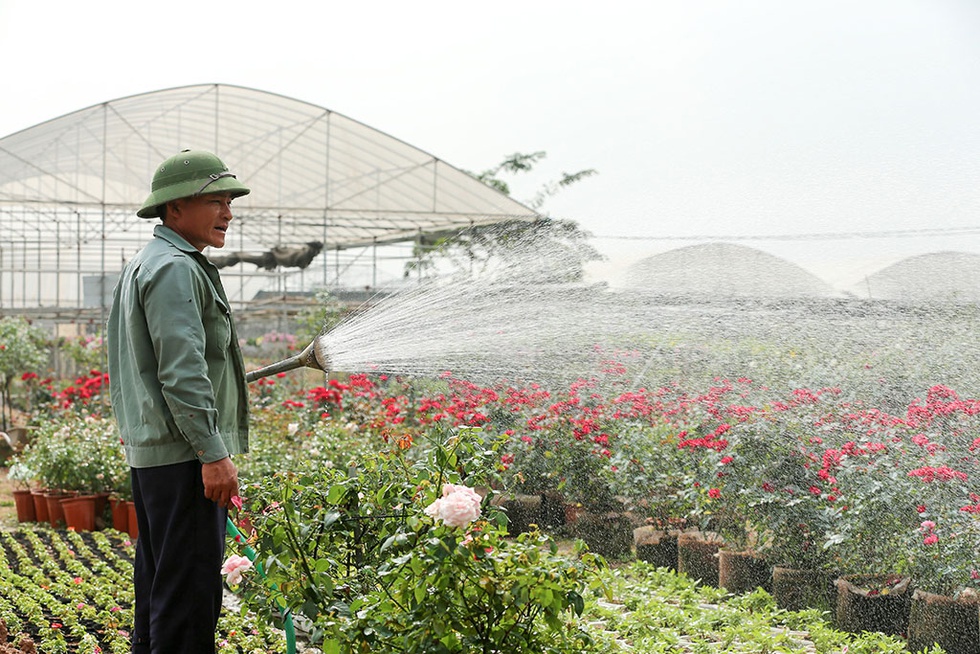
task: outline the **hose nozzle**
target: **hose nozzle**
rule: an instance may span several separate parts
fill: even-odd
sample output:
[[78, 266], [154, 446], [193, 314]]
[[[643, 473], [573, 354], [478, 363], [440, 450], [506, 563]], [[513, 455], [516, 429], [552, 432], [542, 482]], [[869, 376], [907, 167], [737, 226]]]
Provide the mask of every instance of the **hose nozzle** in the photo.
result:
[[303, 351], [291, 357], [246, 373], [246, 381], [250, 383], [261, 378], [302, 367], [308, 367], [328, 373], [330, 369], [330, 360], [325, 351], [321, 351], [318, 357], [317, 350], [318, 339], [314, 339]]

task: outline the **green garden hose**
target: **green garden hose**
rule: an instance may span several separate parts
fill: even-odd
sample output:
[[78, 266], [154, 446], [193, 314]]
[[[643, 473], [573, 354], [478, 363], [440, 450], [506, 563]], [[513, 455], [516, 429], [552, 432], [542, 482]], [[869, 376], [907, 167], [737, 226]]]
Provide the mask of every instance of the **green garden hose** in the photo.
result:
[[[283, 616], [283, 627], [285, 634], [287, 647], [286, 654], [296, 654], [296, 647], [295, 630], [292, 615], [290, 611], [286, 609], [277, 601], [277, 605]], [[247, 544], [244, 536], [229, 517], [227, 520], [226, 527], [227, 534], [242, 546], [242, 550], [246, 557], [254, 563], [257, 556], [256, 550]], [[265, 577], [262, 564], [257, 562], [256, 569], [261, 576]]]

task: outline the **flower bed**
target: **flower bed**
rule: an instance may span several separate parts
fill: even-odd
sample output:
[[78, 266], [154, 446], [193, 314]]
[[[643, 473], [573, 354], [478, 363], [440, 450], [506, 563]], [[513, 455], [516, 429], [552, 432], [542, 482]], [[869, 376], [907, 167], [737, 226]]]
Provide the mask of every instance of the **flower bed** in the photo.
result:
[[846, 574], [899, 573], [912, 577], [914, 585], [946, 593], [980, 585], [980, 573], [972, 566], [973, 543], [980, 540], [980, 432], [980, 401], [960, 398], [952, 389], [935, 385], [898, 416], [848, 398], [840, 388], [798, 389], [780, 394], [748, 379], [722, 380], [697, 393], [677, 386], [621, 392], [623, 381], [611, 373], [555, 391], [538, 387], [480, 386], [448, 376], [421, 384], [358, 374], [299, 395], [280, 393], [273, 378], [259, 389], [255, 420], [269, 429], [256, 430], [254, 454], [241, 466], [244, 476], [258, 480], [310, 461], [339, 467], [388, 443], [409, 451], [437, 430], [478, 424], [489, 437], [504, 439], [497, 456], [498, 492], [551, 498], [556, 494], [577, 507], [605, 515], [615, 511], [661, 526], [684, 524], [719, 533], [733, 549], [754, 549], [776, 565]]
[[[113, 531], [81, 533], [43, 528], [22, 528], [0, 532], [0, 617], [9, 632], [9, 646], [28, 638], [43, 653], [79, 652], [87, 654], [108, 653], [127, 653], [131, 650], [130, 631], [133, 617], [132, 568], [133, 546], [127, 535]], [[282, 634], [242, 616], [224, 611], [219, 627], [220, 653], [284, 651]]]
[[[679, 382], [645, 389], [626, 378], [622, 368], [611, 364], [592, 377], [561, 388], [508, 385], [480, 386], [447, 374], [438, 379], [408, 380], [361, 373], [304, 389], [277, 376], [252, 385], [252, 453], [238, 460], [260, 560], [279, 586], [274, 598], [317, 619], [325, 632], [359, 621], [364, 633], [408, 625], [403, 608], [410, 605], [413, 624], [423, 624], [446, 606], [430, 600], [426, 592], [452, 576], [437, 566], [453, 564], [455, 570], [512, 564], [536, 535], [517, 543], [503, 531], [507, 518], [490, 499], [476, 509], [452, 489], [461, 485], [490, 497], [531, 497], [563, 517], [566, 501], [581, 525], [649, 524], [664, 530], [684, 526], [719, 533], [733, 549], [753, 550], [774, 564], [838, 574], [891, 574], [911, 578], [912, 586], [952, 595], [980, 586], [975, 544], [980, 535], [980, 402], [940, 385], [921, 389], [921, 397], [904, 406], [855, 400], [852, 388], [773, 388], [747, 378], [719, 379], [697, 389]], [[52, 648], [81, 648], [81, 619], [99, 622], [100, 618], [61, 617], [66, 605], [95, 611], [95, 596], [77, 597], [67, 593], [75, 579], [58, 550], [37, 531], [51, 557], [43, 566], [32, 536], [3, 546], [4, 558], [17, 572], [0, 584], [19, 593], [17, 602], [6, 601], [14, 625], [29, 622], [9, 605], [41, 615], [31, 634]], [[96, 435], [115, 447], [104, 406], [95, 400], [105, 376], [95, 369], [36, 408], [35, 428], [41, 444]], [[88, 486], [119, 475], [92, 465], [110, 460], [74, 447], [45, 450], [38, 446], [27, 452], [58, 486]], [[426, 464], [434, 443], [464, 430], [478, 427], [485, 442], [471, 453]], [[576, 595], [594, 600], [580, 588], [562, 587], [563, 599], [547, 602], [560, 629], [589, 617]], [[544, 531], [539, 545], [573, 532], [559, 518]], [[229, 650], [250, 628], [225, 628], [222, 648]], [[104, 652], [114, 646], [105, 624], [90, 633]], [[56, 598], [21, 588], [24, 580], [60, 590]], [[444, 512], [440, 498], [446, 483], [460, 511]], [[477, 575], [456, 589], [462, 599], [489, 576]], [[359, 576], [350, 571], [365, 562], [374, 567]], [[398, 602], [377, 594], [385, 583]], [[564, 562], [548, 558], [545, 568], [560, 568]], [[519, 577], [527, 571], [516, 564], [508, 573]], [[276, 603], [255, 595], [268, 608]], [[28, 559], [38, 572], [26, 572]]]
[[[736, 597], [695, 583], [685, 578], [641, 563], [603, 571], [603, 582], [612, 594], [607, 598], [588, 597], [582, 615], [573, 623], [592, 639], [591, 651], [601, 654], [630, 651], [715, 652], [782, 651], [825, 653], [848, 651], [855, 654], [882, 654], [905, 651], [901, 641], [875, 634], [851, 635], [834, 631], [816, 612], [790, 613], [776, 609], [771, 597], [761, 592]], [[115, 532], [76, 533], [42, 528], [0, 532], [0, 618], [10, 630], [6, 645], [13, 647], [26, 637], [43, 653], [77, 652], [89, 654], [130, 651], [128, 628], [132, 618], [131, 561], [133, 550], [125, 535]], [[251, 617], [225, 610], [219, 623], [219, 654], [285, 652], [283, 635]]]

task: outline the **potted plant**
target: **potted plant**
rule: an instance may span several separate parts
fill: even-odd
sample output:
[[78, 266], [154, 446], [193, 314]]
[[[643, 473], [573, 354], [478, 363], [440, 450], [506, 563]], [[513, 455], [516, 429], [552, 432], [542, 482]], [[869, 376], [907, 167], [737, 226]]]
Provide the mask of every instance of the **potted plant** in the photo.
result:
[[752, 539], [755, 552], [772, 564], [772, 592], [780, 608], [795, 610], [810, 608], [829, 610], [834, 603], [834, 554], [826, 545], [826, 535], [833, 521], [836, 492], [819, 476], [819, 457], [808, 432], [810, 421], [806, 412], [786, 410], [759, 417], [728, 434], [731, 445], [728, 456], [732, 458], [721, 472], [720, 482], [735, 495], [733, 515], [743, 515], [749, 520], [744, 530], [745, 537]]
[[835, 553], [841, 576], [835, 582], [837, 589], [836, 620], [841, 628], [851, 632], [876, 631], [897, 635], [906, 633], [911, 603], [912, 589], [908, 572], [908, 547], [907, 534], [918, 526], [920, 519], [913, 501], [915, 490], [903, 468], [908, 452], [901, 431], [891, 428], [866, 440], [846, 442], [841, 448], [832, 450], [825, 456], [822, 471], [828, 479], [832, 479], [838, 496], [827, 544]]
[[533, 426], [529, 433], [509, 435], [502, 458], [504, 489], [508, 496], [501, 500], [511, 520], [511, 532], [529, 530], [531, 523], [541, 527], [556, 527], [566, 523], [568, 516], [575, 516], [569, 529], [586, 541], [593, 550], [614, 557], [628, 554], [632, 546], [633, 525], [613, 491], [612, 437], [601, 430], [573, 398], [553, 405], [552, 410], [529, 420], [528, 424]]
[[[960, 486], [961, 479], [946, 478], [943, 482], [934, 480], [925, 484], [938, 486], [935, 493], [920, 495], [918, 499], [923, 502], [922, 520], [917, 529], [908, 534], [910, 543], [910, 572], [915, 588], [911, 603], [908, 628], [910, 650], [914, 652], [935, 642], [952, 654], [975, 654], [980, 651], [977, 639], [980, 602], [980, 568], [975, 561], [980, 543], [980, 497], [972, 493], [959, 494], [959, 502], [952, 486]], [[942, 474], [948, 475], [958, 471], [948, 468]], [[938, 492], [941, 486], [947, 493]], [[944, 503], [940, 497], [950, 498]]]
[[[392, 442], [391, 450], [360, 458], [349, 466], [329, 468], [310, 462], [289, 473], [277, 473], [275, 482], [246, 486], [246, 508], [255, 523], [254, 548], [277, 562], [260, 575], [243, 569], [241, 559], [228, 561], [229, 582], [241, 585], [241, 596], [250, 608], [268, 615], [272, 598], [288, 611], [300, 611], [322, 637], [325, 650], [428, 652], [446, 650], [446, 642], [458, 651], [581, 651], [585, 635], [575, 621], [584, 609], [584, 592], [600, 590], [601, 581], [595, 576], [601, 561], [578, 544], [572, 556], [560, 553], [548, 537], [534, 530], [513, 538], [504, 530], [505, 521], [491, 500], [475, 490], [496, 488], [497, 446], [477, 429], [464, 428], [455, 433], [431, 434], [431, 442], [401, 449]], [[350, 606], [349, 620], [337, 622], [338, 611]], [[309, 538], [281, 537], [306, 532]], [[334, 583], [338, 574], [345, 578], [343, 585]]]
[[914, 528], [906, 530], [909, 561], [909, 573], [916, 589], [913, 593], [908, 627], [909, 649], [914, 652], [931, 646], [934, 641], [951, 654], [978, 654], [978, 608], [980, 604], [980, 567], [976, 563], [980, 537], [980, 461], [977, 457], [975, 435], [980, 429], [980, 417], [976, 410], [976, 401], [963, 401], [950, 388], [933, 385], [923, 399], [911, 402], [906, 420], [912, 434], [906, 446], [909, 453], [902, 471], [910, 484], [908, 503], [914, 502], [919, 521]]
[[65, 520], [61, 500], [73, 496], [84, 496], [86, 505], [91, 502], [91, 511], [98, 516], [104, 507], [110, 489], [122, 483], [121, 463], [123, 454], [115, 432], [115, 424], [110, 418], [67, 413], [58, 420], [51, 420], [38, 427], [35, 437], [22, 454], [23, 461], [36, 474], [39, 484], [49, 490], [46, 496], [49, 523], [59, 527]]
[[14, 485], [13, 494], [17, 515], [18, 522], [34, 522], [37, 518], [31, 487], [36, 477], [34, 472], [24, 463], [16, 460], [8, 467], [8, 478]]

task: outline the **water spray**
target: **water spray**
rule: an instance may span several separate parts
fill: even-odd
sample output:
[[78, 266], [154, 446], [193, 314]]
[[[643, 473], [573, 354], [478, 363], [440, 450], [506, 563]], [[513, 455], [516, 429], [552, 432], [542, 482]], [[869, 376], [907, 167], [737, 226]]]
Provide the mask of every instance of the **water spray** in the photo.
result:
[[348, 313], [339, 323], [323, 329], [301, 353], [246, 374], [247, 382], [302, 367], [325, 371], [398, 375], [409, 377], [437, 377], [448, 371], [475, 383], [493, 383], [502, 379], [547, 382], [586, 375], [595, 368], [594, 345], [620, 340], [637, 325], [649, 323], [610, 309], [600, 287], [559, 281], [574, 278], [569, 268], [576, 259], [563, 250], [538, 244], [521, 248], [516, 245], [506, 258], [477, 270], [439, 276], [373, 299], [371, 305]]

